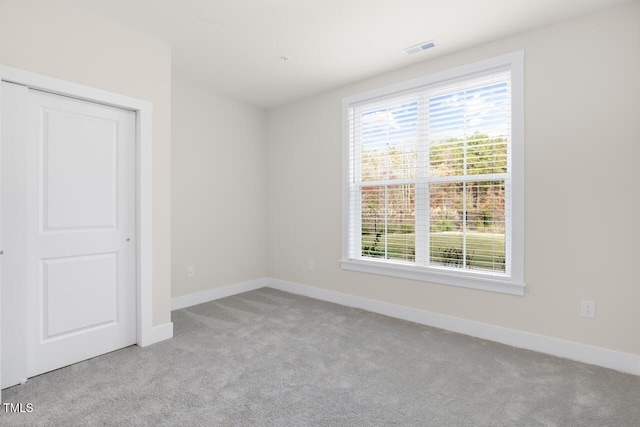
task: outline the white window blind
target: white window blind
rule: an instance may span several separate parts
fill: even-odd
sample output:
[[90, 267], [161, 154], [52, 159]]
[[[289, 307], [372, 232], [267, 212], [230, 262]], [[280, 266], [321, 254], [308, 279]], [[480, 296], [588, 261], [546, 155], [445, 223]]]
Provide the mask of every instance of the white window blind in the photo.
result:
[[442, 273], [480, 275], [484, 277], [509, 278], [512, 273], [512, 141], [512, 68], [507, 64], [458, 77], [346, 103], [348, 158], [348, 200], [346, 252], [348, 260], [410, 268], [414, 266]]

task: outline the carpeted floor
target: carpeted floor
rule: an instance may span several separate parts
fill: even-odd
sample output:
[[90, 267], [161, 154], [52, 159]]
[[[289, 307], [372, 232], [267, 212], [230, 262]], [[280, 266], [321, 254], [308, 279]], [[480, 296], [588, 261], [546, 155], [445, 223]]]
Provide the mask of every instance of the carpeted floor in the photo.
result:
[[85, 426], [308, 426], [640, 426], [640, 377], [505, 346], [359, 310], [265, 288], [173, 312], [174, 338], [146, 348], [134, 346], [33, 378], [24, 385], [3, 390], [4, 402], [33, 403], [33, 413], [0, 413], [0, 425]]

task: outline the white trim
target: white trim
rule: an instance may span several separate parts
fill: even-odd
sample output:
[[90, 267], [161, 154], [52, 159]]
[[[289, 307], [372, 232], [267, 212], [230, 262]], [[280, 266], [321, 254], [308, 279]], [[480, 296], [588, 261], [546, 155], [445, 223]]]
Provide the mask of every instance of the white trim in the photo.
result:
[[497, 292], [521, 296], [525, 294], [525, 283], [514, 282], [508, 277], [502, 280], [500, 276], [480, 273], [469, 273], [465, 271], [446, 271], [447, 267], [440, 268], [441, 272], [437, 268], [420, 266], [399, 263], [394, 263], [368, 259], [366, 260], [346, 260], [340, 261], [342, 269], [347, 270], [409, 279], [481, 290]]
[[[2, 364], [1, 359], [2, 350], [1, 339], [0, 340], [0, 403], [4, 402], [2, 398], [2, 380], [1, 373], [2, 369], [1, 368]], [[2, 114], [1, 102], [2, 98], [2, 85], [1, 83], [2, 81], [0, 77], [0, 140], [1, 142], [2, 128], [2, 122], [1, 118]], [[0, 247], [4, 246], [3, 245], [2, 235], [0, 232]], [[1, 202], [2, 198], [0, 196], [0, 212], [2, 212], [2, 206]], [[0, 320], [2, 316], [1, 307], [1, 303], [0, 306]], [[0, 277], [1, 273], [2, 267], [0, 262]], [[0, 178], [0, 187], [1, 189], [2, 182]], [[2, 148], [2, 144], [0, 142], [0, 148]], [[1, 330], [1, 320], [0, 322], [0, 332]], [[0, 302], [2, 297], [0, 294]], [[0, 156], [2, 156], [2, 153], [0, 153]], [[0, 227], [0, 231], [3, 229]], [[1, 178], [1, 172], [0, 175]]]
[[[153, 267], [152, 214], [152, 103], [145, 103], [146, 105], [137, 110], [136, 129], [138, 143], [137, 164], [137, 192], [136, 205], [137, 219], [137, 271], [138, 277], [137, 298], [138, 302], [137, 313], [137, 343], [142, 347], [157, 342], [157, 335], [154, 331], [153, 322], [153, 290], [152, 271]], [[171, 334], [162, 339], [167, 339], [173, 337], [171, 328]]]
[[290, 282], [269, 278], [267, 286], [278, 290], [301, 295], [350, 307], [358, 308], [396, 318], [410, 321], [492, 341], [520, 348], [608, 368], [635, 375], [640, 375], [640, 355], [636, 355], [555, 338], [503, 327], [440, 314], [399, 305]]
[[512, 138], [511, 151], [512, 176], [511, 181], [511, 249], [510, 254], [511, 276], [517, 281], [521, 282], [524, 287], [525, 279], [525, 211], [525, 121], [524, 106], [525, 102], [524, 83], [524, 51], [519, 51], [518, 58], [511, 61], [511, 85], [512, 99], [520, 101], [512, 102], [511, 131]]
[[0, 76], [1, 80], [27, 86], [33, 89], [37, 89], [64, 96], [68, 96], [83, 100], [135, 111], [147, 110], [152, 105], [150, 102], [100, 89], [79, 84], [7, 66], [0, 65]]
[[146, 333], [144, 343], [138, 343], [139, 347], [144, 347], [169, 339], [173, 337], [173, 322], [166, 322], [165, 324], [153, 327]]
[[152, 242], [152, 103], [142, 100], [66, 81], [11, 67], [0, 65], [0, 81], [7, 81], [65, 96], [130, 110], [136, 112], [136, 136], [137, 150], [136, 154], [137, 186], [136, 204], [137, 266], [137, 345], [144, 346], [153, 343], [160, 337], [170, 338], [166, 325], [160, 325], [164, 332], [156, 333], [153, 324]]
[[523, 62], [524, 58], [524, 51], [520, 50], [513, 52], [504, 54], [434, 73], [408, 80], [384, 86], [346, 97], [343, 100], [343, 106], [354, 104], [394, 93], [398, 93], [410, 90], [417, 87], [426, 86], [456, 78], [460, 78], [486, 70], [517, 62]]
[[345, 123], [349, 123], [349, 104], [346, 98], [342, 98], [342, 120], [341, 124], [342, 130], [342, 177], [341, 208], [341, 259], [345, 260], [349, 258], [349, 242], [351, 237], [349, 220], [350, 212], [352, 208], [349, 203], [350, 197], [350, 188], [349, 173], [350, 167], [349, 163], [350, 159], [350, 137], [349, 132], [350, 126], [345, 126]]
[[200, 304], [219, 299], [265, 287], [269, 283], [269, 279], [265, 278], [262, 278], [233, 284], [186, 295], [176, 297], [171, 300], [171, 311], [176, 310]]

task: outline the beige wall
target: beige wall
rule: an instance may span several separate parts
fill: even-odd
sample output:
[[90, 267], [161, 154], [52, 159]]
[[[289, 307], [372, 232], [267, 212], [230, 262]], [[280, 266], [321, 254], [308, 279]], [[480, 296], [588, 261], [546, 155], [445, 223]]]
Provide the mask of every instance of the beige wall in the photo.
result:
[[[172, 101], [172, 296], [175, 297], [266, 276], [267, 181], [265, 123], [265, 112], [260, 108], [215, 94], [204, 89], [173, 79]], [[195, 266], [195, 277], [186, 278], [186, 266]]]
[[[430, 61], [268, 111], [267, 124], [269, 176], [269, 276], [277, 278], [439, 313], [634, 354], [640, 354], [640, 285], [637, 267], [640, 236], [638, 184], [640, 180], [640, 132], [638, 125], [640, 106], [640, 1]], [[526, 295], [521, 297], [340, 270], [338, 262], [341, 252], [341, 97], [518, 49], [525, 49], [526, 169]], [[592, 299], [598, 304], [596, 320], [580, 318], [580, 299]], [[315, 260], [315, 272], [307, 272], [307, 260]]]
[[170, 321], [170, 203], [171, 51], [167, 44], [144, 36], [67, 5], [57, 0], [42, 1], [22, 0], [1, 0], [0, 5], [0, 64], [18, 68], [153, 102], [153, 308], [153, 325], [160, 325]]

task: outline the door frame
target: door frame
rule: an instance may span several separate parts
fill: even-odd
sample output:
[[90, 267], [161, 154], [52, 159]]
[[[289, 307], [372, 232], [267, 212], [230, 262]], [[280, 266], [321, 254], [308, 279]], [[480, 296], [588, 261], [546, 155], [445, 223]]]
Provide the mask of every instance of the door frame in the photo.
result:
[[[152, 266], [152, 114], [153, 106], [150, 102], [67, 81], [11, 67], [0, 65], [0, 82], [4, 81], [21, 85], [55, 94], [133, 111], [136, 113], [136, 241], [136, 344], [142, 347], [164, 339], [154, 332], [152, 315], [153, 311]], [[0, 250], [2, 250], [2, 236], [0, 236]], [[2, 97], [2, 89], [0, 84], [0, 97]], [[0, 108], [0, 120], [3, 115]], [[0, 138], [0, 149], [3, 144]]]

